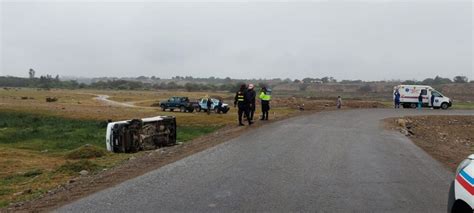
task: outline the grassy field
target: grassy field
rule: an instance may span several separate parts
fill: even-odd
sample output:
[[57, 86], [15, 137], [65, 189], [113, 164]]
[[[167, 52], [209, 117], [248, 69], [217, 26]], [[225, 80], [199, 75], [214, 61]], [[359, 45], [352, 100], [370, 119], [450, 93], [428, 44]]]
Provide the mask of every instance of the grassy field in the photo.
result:
[[[78, 176], [78, 172], [84, 169], [94, 173], [117, 165], [134, 155], [138, 155], [142, 153], [130, 154], [113, 154], [105, 151], [105, 129], [107, 120], [124, 120], [162, 115], [171, 115], [176, 116], [178, 125], [177, 140], [181, 142], [189, 141], [195, 138], [215, 131], [227, 125], [236, 125], [236, 114], [233, 108], [226, 114], [187, 113], [173, 112], [162, 112], [160, 108], [149, 106], [155, 102], [166, 99], [171, 96], [187, 96], [195, 100], [207, 95], [223, 97], [229, 105], [233, 94], [229, 93], [201, 93], [158, 91], [111, 91], [79, 90], [44, 90], [21, 88], [0, 89], [0, 207], [4, 207], [10, 203], [34, 198]], [[114, 106], [95, 99], [99, 95], [108, 95], [110, 100], [131, 103], [137, 107]], [[286, 116], [296, 111], [285, 107], [277, 107], [272, 109], [272, 117]], [[77, 158], [71, 158], [75, 153], [82, 157], [84, 153], [95, 153], [96, 155]], [[46, 97], [58, 97], [58, 102], [45, 102]]]
[[[84, 169], [93, 172], [110, 167], [131, 156], [131, 154], [114, 154], [106, 152], [104, 143], [106, 122], [90, 120], [81, 120], [57, 117], [38, 114], [11, 112], [0, 112], [0, 153], [2, 157], [0, 161], [0, 207], [14, 201], [19, 201], [36, 196], [55, 186], [59, 182], [64, 182], [76, 176], [78, 172]], [[222, 126], [178, 126], [178, 141], [186, 142], [202, 135], [211, 133]], [[86, 144], [90, 144], [91, 149], [79, 157], [70, 158], [71, 154], [82, 148]], [[100, 153], [95, 156], [86, 156], [95, 152]], [[27, 192], [20, 194], [13, 195], [19, 192]]]

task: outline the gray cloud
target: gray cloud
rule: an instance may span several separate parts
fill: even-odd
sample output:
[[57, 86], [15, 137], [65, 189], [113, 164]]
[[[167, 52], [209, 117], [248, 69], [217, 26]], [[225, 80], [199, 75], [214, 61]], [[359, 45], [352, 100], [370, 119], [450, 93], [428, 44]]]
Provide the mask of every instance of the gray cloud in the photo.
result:
[[460, 74], [473, 78], [473, 7], [471, 1], [444, 2], [356, 1], [324, 1], [320, 2], [239, 2], [225, 3], [143, 2], [139, 3], [125, 2], [1, 2], [1, 57], [0, 75], [13, 75], [26, 76], [30, 66], [40, 74], [58, 74], [62, 76], [125, 76], [154, 75], [165, 78], [177, 75], [207, 76], [243, 78], [295, 78], [333, 76], [338, 79], [363, 79], [367, 80], [398, 79], [421, 79], [438, 75], [449, 77]]

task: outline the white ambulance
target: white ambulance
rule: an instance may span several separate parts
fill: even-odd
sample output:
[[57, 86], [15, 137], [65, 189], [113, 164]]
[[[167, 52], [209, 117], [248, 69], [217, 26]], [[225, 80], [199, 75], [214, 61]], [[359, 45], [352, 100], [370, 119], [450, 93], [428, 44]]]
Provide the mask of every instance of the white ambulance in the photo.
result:
[[[418, 100], [420, 93], [423, 99], [422, 104], [423, 107], [432, 107], [436, 109], [447, 109], [452, 106], [452, 100], [448, 97], [445, 96], [441, 93], [437, 91], [430, 86], [422, 85], [399, 85], [394, 88], [394, 93], [393, 97], [395, 100], [395, 93], [398, 91], [400, 95], [400, 105], [406, 108], [416, 108], [418, 104]], [[433, 105], [431, 101], [433, 95]]]
[[473, 212], [474, 206], [474, 154], [468, 157], [468, 158], [461, 162], [456, 171], [455, 175], [455, 179], [452, 183], [450, 188], [448, 204], [448, 213], [465, 212]]

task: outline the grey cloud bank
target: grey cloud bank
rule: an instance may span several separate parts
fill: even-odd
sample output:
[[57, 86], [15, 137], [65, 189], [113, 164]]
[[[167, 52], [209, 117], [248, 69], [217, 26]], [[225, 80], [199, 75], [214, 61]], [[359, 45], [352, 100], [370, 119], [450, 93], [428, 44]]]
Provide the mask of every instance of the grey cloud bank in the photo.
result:
[[123, 2], [44, 2], [28, 3], [0, 2], [1, 32], [0, 75], [26, 76], [29, 68], [34, 68], [40, 74], [93, 77], [104, 76], [156, 76], [164, 78], [175, 76], [255, 78], [295, 78], [333, 76], [337, 79], [385, 80], [394, 79], [422, 79], [439, 75], [446, 77], [465, 75], [473, 80], [473, 6], [471, 1], [439, 2], [373, 2], [336, 1], [332, 2], [241, 2], [225, 3], [143, 2], [139, 3]]

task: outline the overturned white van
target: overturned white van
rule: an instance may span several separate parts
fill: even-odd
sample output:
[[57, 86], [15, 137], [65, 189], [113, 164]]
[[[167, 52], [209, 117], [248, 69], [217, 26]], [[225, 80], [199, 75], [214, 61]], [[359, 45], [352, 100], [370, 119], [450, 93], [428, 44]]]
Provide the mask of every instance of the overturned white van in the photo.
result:
[[149, 150], [156, 149], [163, 146], [174, 145], [176, 142], [176, 118], [173, 116], [158, 116], [149, 118], [137, 119], [122, 121], [108, 123], [106, 133], [106, 146], [108, 151], [115, 152], [126, 152], [124, 153], [136, 152], [142, 150]]
[[[448, 97], [445, 96], [441, 93], [437, 91], [430, 86], [422, 85], [399, 85], [394, 88], [394, 99], [395, 97], [395, 92], [398, 91], [400, 95], [400, 104], [405, 108], [415, 108], [417, 107], [419, 95], [421, 94], [423, 99], [422, 104], [423, 107], [432, 107], [436, 109], [440, 108], [443, 109], [447, 109], [452, 106], [452, 100]], [[431, 101], [432, 96], [434, 99], [432, 105]]]

